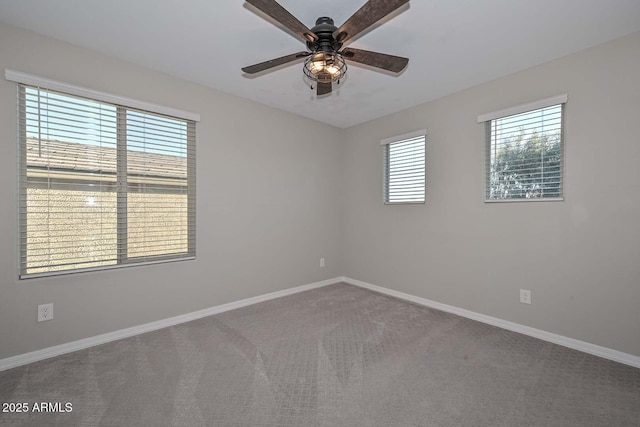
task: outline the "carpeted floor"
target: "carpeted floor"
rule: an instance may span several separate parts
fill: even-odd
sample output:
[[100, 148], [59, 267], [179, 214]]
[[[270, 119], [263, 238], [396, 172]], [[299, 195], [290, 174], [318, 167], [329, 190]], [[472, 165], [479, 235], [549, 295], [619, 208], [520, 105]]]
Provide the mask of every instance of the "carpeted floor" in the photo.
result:
[[640, 370], [443, 312], [407, 303], [343, 283], [289, 296], [55, 358], [0, 373], [0, 402], [26, 402], [31, 410], [36, 402], [72, 404], [71, 413], [0, 413], [0, 425], [59, 426], [326, 426], [331, 427], [390, 426], [640, 426]]

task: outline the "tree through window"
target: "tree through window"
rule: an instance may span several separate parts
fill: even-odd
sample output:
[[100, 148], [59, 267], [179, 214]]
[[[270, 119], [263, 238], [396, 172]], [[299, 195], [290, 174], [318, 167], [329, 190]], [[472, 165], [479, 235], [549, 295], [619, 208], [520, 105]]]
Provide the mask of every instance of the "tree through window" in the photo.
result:
[[487, 121], [487, 146], [485, 196], [485, 201], [563, 199], [563, 117], [564, 105], [562, 103], [517, 114], [497, 118]]

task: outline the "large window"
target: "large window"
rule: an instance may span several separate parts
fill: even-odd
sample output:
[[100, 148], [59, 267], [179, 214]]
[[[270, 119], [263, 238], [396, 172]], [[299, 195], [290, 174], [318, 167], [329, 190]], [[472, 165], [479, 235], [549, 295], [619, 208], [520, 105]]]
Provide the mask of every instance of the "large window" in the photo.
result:
[[563, 200], [563, 121], [565, 96], [495, 113], [486, 123], [485, 196], [485, 201], [516, 201]]
[[422, 130], [413, 133], [385, 140], [381, 143], [384, 150], [384, 203], [389, 204], [424, 203], [426, 188], [425, 176], [426, 172], [426, 131]]
[[19, 85], [20, 193], [20, 270], [22, 278], [122, 265], [193, 258], [195, 254], [195, 122], [183, 119], [32, 86]]

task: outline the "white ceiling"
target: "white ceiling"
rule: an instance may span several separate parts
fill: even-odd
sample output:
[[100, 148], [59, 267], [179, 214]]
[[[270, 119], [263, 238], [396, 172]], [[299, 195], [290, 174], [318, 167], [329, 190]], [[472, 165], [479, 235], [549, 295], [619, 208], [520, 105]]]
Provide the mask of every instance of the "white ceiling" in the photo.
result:
[[[384, 74], [350, 63], [346, 79], [331, 95], [318, 99], [303, 79], [302, 64], [296, 63], [256, 77], [243, 76], [241, 67], [303, 50], [303, 44], [241, 0], [0, 0], [0, 21], [87, 48], [140, 65], [297, 114], [344, 128], [404, 109], [640, 30], [640, 0], [415, 0], [388, 19], [347, 44], [351, 46], [411, 58], [407, 69], [399, 76]], [[280, 4], [310, 28], [318, 16], [331, 16], [338, 27], [366, 0], [279, 0]]]

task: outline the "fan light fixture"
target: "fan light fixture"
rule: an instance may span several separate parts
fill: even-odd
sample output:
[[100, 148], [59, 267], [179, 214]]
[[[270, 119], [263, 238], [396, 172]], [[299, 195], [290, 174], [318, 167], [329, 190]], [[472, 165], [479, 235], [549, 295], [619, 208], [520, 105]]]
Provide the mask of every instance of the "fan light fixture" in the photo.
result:
[[322, 52], [308, 56], [305, 61], [304, 66], [304, 73], [307, 78], [314, 82], [327, 83], [338, 82], [345, 76], [347, 69], [346, 63], [341, 55], [337, 53], [328, 53]]

